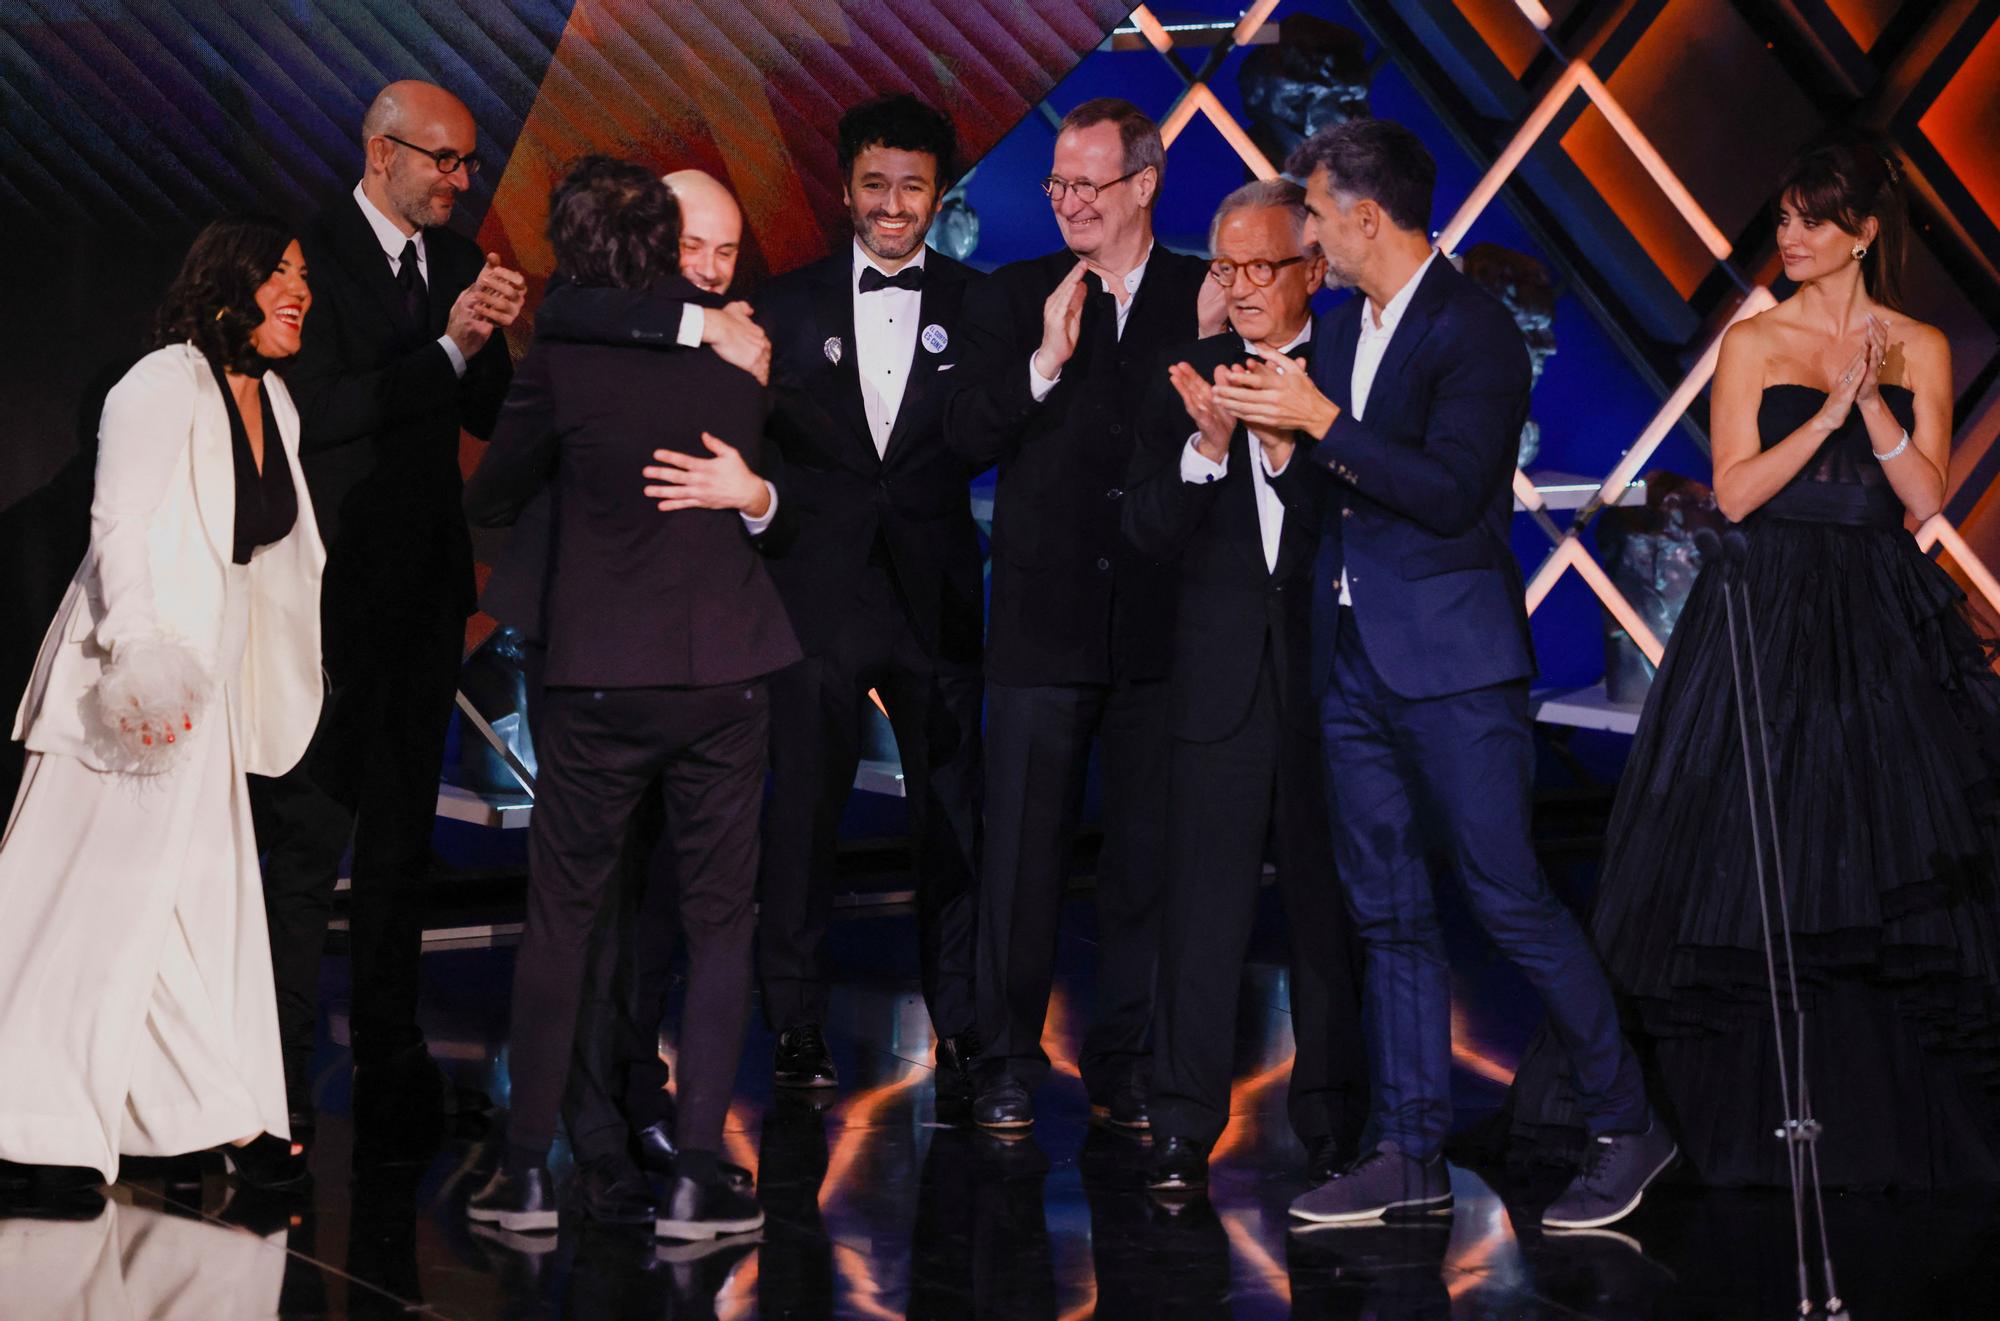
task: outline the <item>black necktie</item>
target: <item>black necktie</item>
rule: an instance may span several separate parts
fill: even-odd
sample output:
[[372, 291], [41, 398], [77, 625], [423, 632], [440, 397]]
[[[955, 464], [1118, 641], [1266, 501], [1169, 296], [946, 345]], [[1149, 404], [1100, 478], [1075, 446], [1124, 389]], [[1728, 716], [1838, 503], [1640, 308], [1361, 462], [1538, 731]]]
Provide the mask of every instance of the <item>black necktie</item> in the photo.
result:
[[401, 295], [405, 315], [410, 328], [422, 332], [429, 326], [429, 305], [428, 290], [420, 269], [420, 260], [414, 239], [409, 239], [401, 254], [396, 280]]
[[893, 275], [886, 275], [871, 264], [861, 272], [859, 280], [859, 293], [867, 294], [886, 288], [896, 288], [911, 291], [921, 291], [925, 269], [921, 266], [907, 266]]

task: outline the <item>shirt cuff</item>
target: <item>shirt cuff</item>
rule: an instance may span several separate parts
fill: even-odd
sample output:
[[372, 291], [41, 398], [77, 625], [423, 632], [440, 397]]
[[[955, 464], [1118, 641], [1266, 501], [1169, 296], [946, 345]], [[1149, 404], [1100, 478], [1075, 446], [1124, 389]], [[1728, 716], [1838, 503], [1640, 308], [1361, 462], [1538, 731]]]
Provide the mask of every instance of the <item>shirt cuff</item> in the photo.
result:
[[1029, 365], [1031, 394], [1037, 403], [1044, 401], [1061, 378], [1060, 369], [1054, 378], [1044, 377], [1035, 365], [1035, 356], [1031, 353]]
[[467, 369], [467, 363], [463, 352], [448, 333], [439, 337], [436, 342], [442, 347], [451, 363], [456, 376], [462, 379]]
[[1183, 451], [1180, 466], [1180, 476], [1185, 483], [1202, 484], [1215, 481], [1227, 475], [1227, 454], [1221, 463], [1210, 459], [1199, 451], [1200, 432], [1191, 435]]
[[693, 303], [684, 303], [679, 330], [675, 341], [683, 347], [694, 348], [701, 345], [705, 331], [705, 318], [703, 308]]
[[[778, 493], [774, 484], [767, 480], [763, 483], [769, 495], [769, 503], [764, 514], [759, 517], [752, 517], [746, 511], [740, 514], [747, 533], [753, 537], [760, 536], [768, 530], [775, 519], [778, 506]], [[698, 312], [700, 309], [690, 309]]]

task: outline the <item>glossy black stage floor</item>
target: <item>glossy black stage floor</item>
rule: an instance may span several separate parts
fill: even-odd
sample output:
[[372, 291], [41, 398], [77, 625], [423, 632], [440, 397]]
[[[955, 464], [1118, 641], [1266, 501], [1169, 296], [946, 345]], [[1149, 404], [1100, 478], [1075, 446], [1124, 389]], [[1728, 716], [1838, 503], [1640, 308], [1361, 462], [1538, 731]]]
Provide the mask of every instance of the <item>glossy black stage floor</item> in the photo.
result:
[[[314, 1193], [293, 1203], [233, 1191], [217, 1166], [185, 1162], [130, 1169], [101, 1216], [84, 1222], [0, 1219], [0, 1317], [6, 1321], [429, 1317], [635, 1321], [659, 1318], [1344, 1318], [1397, 1321], [1455, 1318], [1779, 1318], [1795, 1314], [1789, 1198], [1660, 1186], [1618, 1231], [1553, 1237], [1531, 1227], [1553, 1187], [1454, 1165], [1457, 1215], [1416, 1227], [1292, 1230], [1285, 1205], [1301, 1188], [1301, 1151], [1284, 1122], [1283, 1091], [1292, 1046], [1273, 913], [1267, 913], [1245, 1003], [1236, 1118], [1217, 1151], [1210, 1198], [1176, 1210], [1154, 1204], [1141, 1186], [1147, 1146], [1093, 1125], [1070, 1059], [1089, 1011], [1092, 928], [1087, 900], [1071, 902], [1047, 1044], [1057, 1064], [1031, 1138], [1012, 1142], [935, 1122], [928, 1025], [916, 992], [908, 916], [865, 916], [836, 924], [833, 941], [842, 978], [828, 1031], [844, 1085], [820, 1107], [770, 1086], [771, 1035], [757, 1027], [744, 1056], [726, 1154], [756, 1171], [769, 1223], [753, 1242], [689, 1247], [571, 1224], [558, 1236], [509, 1235], [467, 1223], [461, 1208], [496, 1154], [497, 1126], [357, 1137], [348, 1115], [344, 960], [329, 959]], [[2000, 1316], [2000, 1218], [1991, 1199], [1840, 1196], [1829, 1205], [1843, 1292], [1857, 1321], [1955, 1321]], [[506, 996], [513, 950], [464, 947], [426, 955], [428, 1031], [454, 1074], [506, 1101]], [[1468, 940], [1460, 956], [1459, 1100], [1464, 1127], [1498, 1104], [1509, 1061], [1535, 1018], [1513, 976]]]

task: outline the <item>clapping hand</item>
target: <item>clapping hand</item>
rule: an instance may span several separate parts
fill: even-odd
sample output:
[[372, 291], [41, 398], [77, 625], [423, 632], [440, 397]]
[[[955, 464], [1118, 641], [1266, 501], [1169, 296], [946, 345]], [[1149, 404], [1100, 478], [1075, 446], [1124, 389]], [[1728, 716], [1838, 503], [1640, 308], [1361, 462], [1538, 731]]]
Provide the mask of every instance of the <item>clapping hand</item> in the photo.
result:
[[1312, 382], [1305, 358], [1280, 359], [1253, 358], [1239, 366], [1226, 366], [1219, 371], [1213, 396], [1231, 415], [1251, 427], [1265, 432], [1298, 431], [1322, 439], [1340, 411]]
[[1168, 372], [1170, 382], [1180, 397], [1187, 412], [1199, 431], [1198, 450], [1212, 462], [1221, 463], [1226, 458], [1235, 420], [1215, 402], [1212, 385], [1184, 361], [1171, 365]]
[[1857, 402], [1868, 406], [1879, 400], [1879, 373], [1886, 361], [1888, 346], [1888, 322], [1870, 313], [1866, 319], [1866, 332], [1863, 350], [1865, 357], [1855, 396]]
[[1034, 368], [1045, 379], [1055, 379], [1074, 352], [1079, 338], [1081, 318], [1088, 294], [1084, 279], [1089, 266], [1080, 259], [1070, 273], [1058, 284], [1045, 301], [1043, 312], [1043, 337], [1033, 359]]

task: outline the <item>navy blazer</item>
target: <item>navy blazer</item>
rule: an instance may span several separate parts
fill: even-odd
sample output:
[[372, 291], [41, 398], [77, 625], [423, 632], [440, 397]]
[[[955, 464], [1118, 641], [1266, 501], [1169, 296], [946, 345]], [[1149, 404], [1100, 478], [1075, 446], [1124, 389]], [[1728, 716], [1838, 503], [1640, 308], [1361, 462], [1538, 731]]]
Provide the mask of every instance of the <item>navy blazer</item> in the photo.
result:
[[1411, 699], [1431, 698], [1531, 677], [1535, 670], [1520, 569], [1511, 549], [1512, 479], [1532, 376], [1524, 338], [1507, 309], [1440, 257], [1425, 274], [1390, 341], [1368, 395], [1365, 422], [1351, 413], [1352, 370], [1363, 312], [1358, 300], [1343, 303], [1317, 325], [1311, 374], [1321, 390], [1343, 410], [1309, 457], [1332, 478], [1314, 578], [1313, 640], [1315, 685], [1323, 689], [1331, 670], [1340, 576], [1348, 572], [1353, 619], [1369, 661], [1392, 691]]

